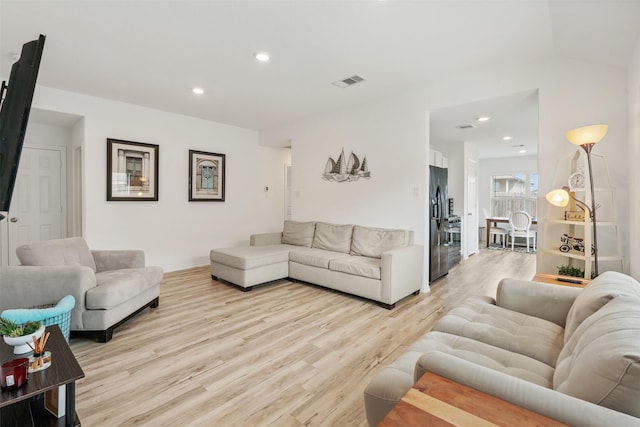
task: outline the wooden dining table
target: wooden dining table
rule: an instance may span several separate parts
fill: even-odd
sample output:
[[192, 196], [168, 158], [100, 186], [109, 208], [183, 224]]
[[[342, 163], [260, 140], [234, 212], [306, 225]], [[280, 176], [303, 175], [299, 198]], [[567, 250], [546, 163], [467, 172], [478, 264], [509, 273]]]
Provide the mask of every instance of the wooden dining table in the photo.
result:
[[[487, 218], [486, 221], [486, 247], [488, 248], [490, 244], [490, 228], [493, 226], [497, 226], [497, 224], [504, 223], [509, 223], [509, 218], [507, 217], [496, 217], [492, 218]], [[532, 219], [532, 225], [537, 225], [537, 221], [536, 219]]]

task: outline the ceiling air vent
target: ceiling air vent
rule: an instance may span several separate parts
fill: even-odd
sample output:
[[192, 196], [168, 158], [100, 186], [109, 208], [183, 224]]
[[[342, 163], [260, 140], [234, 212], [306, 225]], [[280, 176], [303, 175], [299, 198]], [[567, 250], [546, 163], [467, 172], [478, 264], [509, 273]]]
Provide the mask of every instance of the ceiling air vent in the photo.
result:
[[457, 128], [463, 130], [476, 128], [476, 126], [472, 124], [469, 124], [465, 125], [461, 125], [457, 126]]
[[357, 75], [354, 75], [341, 80], [331, 83], [339, 87], [344, 88], [348, 87], [366, 80], [362, 77]]

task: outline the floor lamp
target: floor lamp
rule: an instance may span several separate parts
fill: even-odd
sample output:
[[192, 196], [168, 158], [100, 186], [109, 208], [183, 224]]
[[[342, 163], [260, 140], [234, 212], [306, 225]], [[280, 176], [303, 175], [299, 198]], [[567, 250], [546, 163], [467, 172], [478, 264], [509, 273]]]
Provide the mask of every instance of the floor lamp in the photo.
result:
[[593, 245], [595, 250], [594, 255], [594, 276], [597, 277], [599, 273], [598, 266], [598, 252], [597, 235], [596, 212], [597, 206], [595, 202], [591, 155], [592, 148], [597, 143], [605, 136], [608, 130], [608, 125], [593, 125], [591, 126], [581, 127], [566, 132], [565, 136], [568, 141], [583, 148], [587, 156], [591, 197], [590, 203], [590, 207], [583, 202], [570, 195], [567, 187], [549, 192], [546, 196], [547, 201], [556, 206], [564, 207], [568, 204], [569, 198], [573, 198], [576, 202], [580, 206], [588, 212], [592, 225]]

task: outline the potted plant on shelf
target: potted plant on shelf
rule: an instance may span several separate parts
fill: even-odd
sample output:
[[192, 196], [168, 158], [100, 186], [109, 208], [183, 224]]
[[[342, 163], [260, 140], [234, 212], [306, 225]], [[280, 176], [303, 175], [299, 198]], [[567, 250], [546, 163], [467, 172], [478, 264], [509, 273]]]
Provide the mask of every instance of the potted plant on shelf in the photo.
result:
[[32, 342], [43, 334], [45, 327], [41, 322], [27, 322], [21, 325], [1, 317], [0, 318], [0, 334], [8, 345], [14, 346], [14, 354], [19, 354], [26, 353], [32, 350], [28, 343]]
[[567, 265], [561, 265], [563, 266], [558, 266], [558, 274], [566, 276], [568, 276], [584, 278], [584, 270], [580, 269], [581, 268], [574, 267]]

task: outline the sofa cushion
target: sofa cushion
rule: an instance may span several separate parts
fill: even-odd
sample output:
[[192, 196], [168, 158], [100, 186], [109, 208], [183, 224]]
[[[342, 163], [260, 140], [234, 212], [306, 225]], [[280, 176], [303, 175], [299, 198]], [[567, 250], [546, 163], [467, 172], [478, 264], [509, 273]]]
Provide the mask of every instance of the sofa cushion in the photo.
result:
[[356, 225], [353, 229], [353, 234], [351, 246], [351, 254], [370, 257], [380, 258], [382, 253], [389, 250], [410, 245], [411, 243], [411, 232], [407, 230], [394, 230], [365, 227]]
[[287, 220], [284, 223], [282, 238], [282, 243], [291, 245], [311, 247], [313, 241], [315, 226], [315, 222], [299, 222]]
[[425, 353], [432, 351], [443, 352], [474, 363], [539, 385], [548, 388], [552, 387], [554, 369], [548, 365], [532, 358], [471, 339], [441, 332], [432, 331], [423, 336], [413, 347], [417, 344], [423, 348]]
[[354, 275], [366, 277], [379, 280], [381, 279], [381, 258], [373, 258], [357, 256], [349, 256], [349, 257], [330, 260], [328, 269]]
[[95, 273], [96, 269], [95, 261], [84, 238], [74, 237], [73, 238], [57, 239], [38, 242], [20, 246], [16, 249], [16, 253], [22, 265], [27, 266], [57, 266], [70, 265], [85, 266], [91, 268]]
[[338, 252], [349, 253], [351, 246], [351, 242], [353, 229], [353, 225], [338, 225], [318, 222], [315, 227], [315, 233], [313, 239], [312, 247], [315, 248]]
[[638, 417], [640, 416], [640, 298], [633, 296], [618, 296], [580, 324], [560, 354], [553, 381], [554, 387], [557, 391], [603, 406]]
[[640, 285], [636, 280], [631, 277], [618, 272], [608, 271], [602, 274], [590, 282], [576, 298], [567, 315], [565, 330], [564, 343], [566, 344], [576, 330], [584, 320], [596, 312], [616, 296], [623, 295], [634, 295], [640, 297]]
[[433, 330], [466, 337], [472, 339], [532, 358], [548, 365], [554, 367], [563, 344], [563, 328], [551, 322], [493, 305], [490, 297], [468, 297], [461, 305], [454, 308], [435, 324]]
[[210, 251], [210, 260], [215, 262], [242, 270], [247, 270], [268, 265], [289, 261], [289, 252], [299, 247], [291, 245], [278, 244], [276, 245], [253, 246], [216, 249]]
[[90, 310], [95, 309], [110, 309], [120, 304], [128, 301], [150, 288], [159, 284], [163, 277], [163, 271], [160, 267], [150, 266], [151, 267], [113, 270], [96, 273], [96, 278], [97, 286], [86, 291], [85, 299], [86, 308]]
[[553, 375], [553, 369], [545, 364], [518, 354], [462, 337], [444, 333], [432, 331], [424, 335], [414, 342], [410, 347], [379, 374], [365, 389], [365, 396], [370, 395], [391, 402], [395, 405], [415, 382], [414, 373], [418, 361], [425, 353], [441, 351], [511, 375], [546, 387], [550, 387]]
[[289, 260], [300, 264], [322, 268], [329, 269], [329, 262], [334, 259], [349, 257], [348, 254], [312, 248], [296, 248], [289, 253]]

